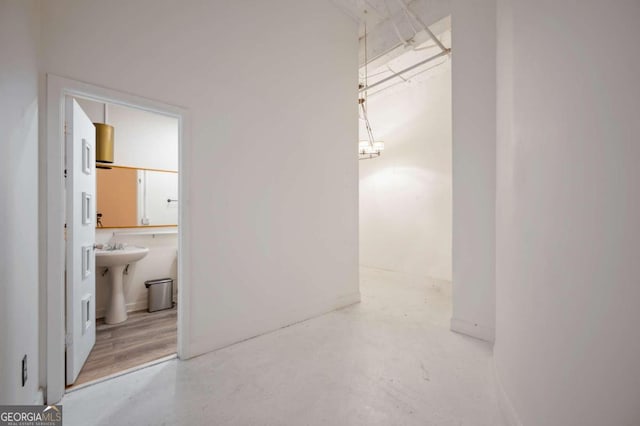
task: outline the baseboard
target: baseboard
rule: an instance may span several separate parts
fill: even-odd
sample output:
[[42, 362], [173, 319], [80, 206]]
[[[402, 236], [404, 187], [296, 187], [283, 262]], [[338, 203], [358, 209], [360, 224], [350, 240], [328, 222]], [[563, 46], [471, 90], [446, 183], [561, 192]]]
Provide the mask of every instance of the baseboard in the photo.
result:
[[[134, 312], [147, 309], [148, 305], [147, 299], [143, 301], [133, 302], [126, 304], [126, 309], [127, 313]], [[104, 318], [106, 314], [106, 308], [102, 309], [96, 309], [96, 319]]]
[[425, 280], [430, 282], [431, 287], [436, 288], [444, 292], [451, 294], [452, 283], [450, 279], [423, 274], [417, 274], [400, 271], [393, 270], [361, 264], [360, 263], [359, 268], [377, 272], [388, 273], [399, 275], [414, 280]]
[[451, 282], [451, 278], [447, 277], [441, 277], [426, 273], [415, 273], [390, 269], [374, 266], [363, 264], [359, 264], [359, 268], [368, 269], [378, 271], [387, 272], [409, 276], [411, 277], [428, 279], [436, 281]]
[[483, 326], [479, 324], [459, 319], [451, 318], [450, 329], [455, 332], [470, 336], [478, 339], [492, 343], [494, 342], [495, 335], [495, 331], [493, 327], [489, 327]]
[[[126, 309], [127, 313], [132, 312], [143, 310], [146, 310], [148, 306], [148, 302], [146, 299], [141, 301], [128, 303], [126, 305]], [[96, 319], [104, 318], [106, 314], [106, 308], [101, 309], [96, 309]], [[177, 302], [177, 286], [174, 281], [174, 289], [172, 298], [173, 302]]]
[[353, 293], [336, 298], [330, 306], [328, 310], [326, 310], [313, 317], [322, 315], [336, 310], [341, 309], [360, 302], [361, 300], [361, 296], [359, 291]]
[[505, 391], [497, 369], [495, 363], [495, 358], [492, 358], [492, 369], [493, 371], [496, 389], [496, 393], [498, 404], [504, 420], [508, 426], [523, 426], [512, 403]]
[[245, 337], [240, 336], [232, 341], [219, 343], [212, 346], [208, 343], [187, 345], [183, 359], [188, 359], [231, 346], [279, 330], [329, 313], [349, 306], [360, 302], [361, 298], [359, 291], [338, 297], [321, 304], [316, 304], [316, 308], [307, 309], [307, 314], [298, 314], [297, 310], [292, 311], [289, 316], [292, 318], [297, 318], [259, 332]]

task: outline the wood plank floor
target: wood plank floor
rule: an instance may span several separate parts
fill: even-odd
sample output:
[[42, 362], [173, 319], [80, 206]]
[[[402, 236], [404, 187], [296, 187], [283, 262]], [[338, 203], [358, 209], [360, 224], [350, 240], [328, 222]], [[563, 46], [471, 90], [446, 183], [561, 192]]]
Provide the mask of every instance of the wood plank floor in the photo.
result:
[[82, 384], [176, 353], [177, 345], [177, 308], [150, 313], [143, 311], [129, 313], [128, 319], [124, 323], [113, 325], [105, 324], [103, 319], [98, 319], [96, 327], [96, 343], [78, 377], [74, 385], [67, 387], [69, 389]]

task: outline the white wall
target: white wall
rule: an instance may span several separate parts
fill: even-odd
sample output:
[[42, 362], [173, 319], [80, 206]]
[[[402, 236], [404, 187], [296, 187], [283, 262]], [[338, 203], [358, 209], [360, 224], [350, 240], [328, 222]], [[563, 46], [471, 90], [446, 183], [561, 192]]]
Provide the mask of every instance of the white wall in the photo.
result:
[[[2, 150], [0, 157], [0, 375], [0, 404], [29, 404], [41, 401], [39, 393], [39, 374], [38, 243], [38, 69], [39, 9], [37, 1], [0, 1], [0, 86], [0, 146]], [[23, 388], [21, 381], [21, 360], [26, 353], [28, 361], [28, 380]]]
[[[137, 223], [142, 224], [156, 225], [177, 224], [179, 219], [179, 206], [178, 202], [179, 194], [179, 174], [162, 171], [148, 170], [138, 170], [138, 219]], [[174, 200], [170, 202], [167, 200]]]
[[114, 125], [114, 164], [142, 168], [154, 168], [168, 170], [178, 170], [178, 122], [176, 118], [116, 105], [108, 105], [108, 124]]
[[114, 2], [69, 1], [43, 2], [44, 71], [184, 107], [189, 111], [191, 124], [185, 148], [186, 173], [191, 184], [186, 196], [190, 214], [184, 218], [192, 231], [187, 240], [191, 257], [184, 263], [190, 274], [190, 297], [193, 302], [188, 317], [188, 355], [198, 354], [358, 301], [357, 156], [354, 148], [357, 138], [357, 25], [328, 2], [290, 0], [230, 2], [185, 2], [143, 0]]
[[451, 74], [450, 61], [403, 84], [392, 87], [369, 98], [367, 102], [370, 121], [376, 138], [385, 142], [385, 150], [379, 158], [360, 162], [360, 265], [395, 271], [415, 276], [428, 277], [451, 281], [451, 223], [452, 219], [451, 192]]
[[512, 0], [500, 2], [499, 39], [499, 114], [497, 236], [497, 310], [495, 360], [498, 374], [521, 422], [526, 425], [640, 425], [640, 308], [638, 257], [640, 253], [640, 144], [638, 140], [640, 101], [640, 51], [637, 44], [640, 39], [640, 3], [634, 0], [610, 2], [584, 1], [577, 6], [572, 2]]
[[89, 118], [93, 123], [105, 123], [105, 104], [103, 103], [79, 97], [73, 97], [78, 103], [84, 112]]
[[452, 52], [453, 144], [453, 314], [451, 325], [453, 330], [491, 341], [494, 337], [495, 319], [495, 154], [496, 123], [495, 102], [496, 94], [495, 67], [495, 0], [453, 0], [452, 5]]

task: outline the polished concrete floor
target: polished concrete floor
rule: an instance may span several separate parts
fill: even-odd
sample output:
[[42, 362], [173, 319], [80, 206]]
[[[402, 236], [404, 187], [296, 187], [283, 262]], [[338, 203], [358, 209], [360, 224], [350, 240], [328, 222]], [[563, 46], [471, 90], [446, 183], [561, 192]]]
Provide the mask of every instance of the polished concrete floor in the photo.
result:
[[63, 400], [65, 425], [214, 425], [502, 425], [495, 394], [490, 344], [448, 331], [451, 309], [449, 292], [433, 283], [390, 272], [361, 269], [361, 303], [184, 362], [173, 360], [70, 393]]

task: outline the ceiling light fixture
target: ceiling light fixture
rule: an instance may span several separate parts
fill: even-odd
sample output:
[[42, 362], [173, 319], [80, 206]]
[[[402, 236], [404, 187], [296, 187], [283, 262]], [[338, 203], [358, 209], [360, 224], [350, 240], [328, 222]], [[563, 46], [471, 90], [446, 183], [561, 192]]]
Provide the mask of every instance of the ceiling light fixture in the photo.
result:
[[98, 168], [110, 168], [108, 164], [113, 163], [114, 153], [114, 127], [107, 124], [101, 123], [93, 123], [96, 129], [96, 160]]
[[106, 124], [107, 120], [107, 104], [103, 103], [103, 113], [104, 123], [93, 123], [96, 129], [96, 168], [111, 169], [110, 164], [114, 162], [114, 130], [113, 126]]
[[370, 123], [368, 118], [367, 111], [365, 104], [367, 97], [368, 74], [367, 71], [368, 62], [367, 53], [367, 34], [366, 15], [367, 11], [365, 9], [364, 36], [364, 50], [365, 72], [364, 85], [360, 84], [360, 89], [364, 89], [361, 96], [358, 100], [361, 112], [360, 120], [363, 122], [366, 134], [366, 138], [361, 138], [358, 145], [359, 159], [361, 160], [379, 157], [384, 149], [384, 142], [375, 140]]

